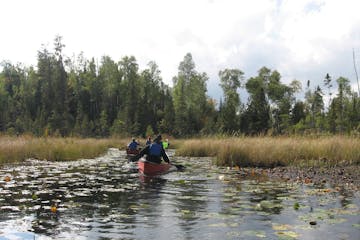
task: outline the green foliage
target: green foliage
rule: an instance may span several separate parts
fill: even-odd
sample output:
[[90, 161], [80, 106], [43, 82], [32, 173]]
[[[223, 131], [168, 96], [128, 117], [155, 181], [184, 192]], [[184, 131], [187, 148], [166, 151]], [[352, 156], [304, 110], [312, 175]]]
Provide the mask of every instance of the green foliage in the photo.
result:
[[250, 94], [249, 101], [247, 108], [242, 118], [242, 130], [249, 134], [262, 134], [267, 133], [270, 127], [270, 106], [267, 100], [265, 91], [267, 88], [268, 77], [269, 70], [263, 67], [259, 72], [259, 76], [255, 78], [250, 78], [246, 84], [246, 88]]
[[125, 135], [125, 123], [119, 119], [116, 119], [113, 124], [111, 128], [110, 129], [111, 135], [114, 136], [120, 136]]
[[[86, 59], [82, 53], [70, 60], [63, 55], [64, 46], [61, 36], [55, 36], [53, 52], [44, 47], [38, 51], [36, 68], [3, 61], [0, 66], [0, 132], [16, 135], [27, 133], [31, 133], [37, 136], [58, 136], [107, 137], [112, 135], [121, 136], [145, 136], [151, 133], [164, 133], [177, 136], [212, 135], [222, 134], [229, 135], [247, 134], [251, 135], [266, 134], [280, 135], [287, 134], [359, 134], [360, 118], [360, 99], [357, 93], [352, 91], [349, 79], [340, 77], [334, 82], [328, 73], [323, 80], [324, 93], [319, 84], [313, 88], [308, 80], [304, 99], [296, 99], [295, 94], [301, 90], [301, 83], [296, 79], [289, 84], [283, 83], [279, 72], [265, 67], [260, 68], [257, 75], [244, 80], [245, 73], [238, 69], [224, 69], [219, 71], [220, 85], [224, 93], [219, 103], [207, 96], [207, 74], [196, 70], [196, 66], [191, 54], [187, 53], [179, 64], [177, 75], [173, 79], [173, 87], [169, 87], [163, 82], [160, 69], [153, 60], [141, 71], [134, 56], [125, 56], [117, 62], [107, 56], [103, 56], [99, 63], [93, 59]], [[246, 103], [240, 102], [240, 90], [244, 86], [249, 97]], [[333, 89], [333, 85], [337, 85], [337, 89]]]
[[220, 111], [220, 115], [221, 127], [224, 132], [230, 133], [238, 130], [239, 128], [240, 116], [239, 118], [240, 112], [240, 97], [237, 91], [242, 86], [242, 82], [244, 79], [244, 73], [237, 69], [226, 69], [219, 72], [220, 82], [220, 86], [222, 87], [224, 94], [224, 102], [221, 107]]
[[206, 81], [209, 79], [205, 73], [198, 73], [195, 69], [195, 64], [190, 53], [188, 53], [184, 58], [184, 60], [180, 63], [178, 75], [173, 79], [174, 81], [173, 100], [175, 116], [175, 134], [184, 136], [198, 133], [204, 126], [205, 109], [207, 105], [206, 88]]
[[149, 125], [148, 124], [146, 131], [146, 136], [153, 136], [154, 134], [154, 132], [151, 126]]

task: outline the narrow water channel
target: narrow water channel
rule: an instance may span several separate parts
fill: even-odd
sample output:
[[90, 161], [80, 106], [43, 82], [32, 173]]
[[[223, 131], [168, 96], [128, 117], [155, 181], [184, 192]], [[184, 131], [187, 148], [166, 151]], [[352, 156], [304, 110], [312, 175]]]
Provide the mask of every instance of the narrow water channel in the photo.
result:
[[28, 160], [20, 165], [8, 165], [0, 168], [0, 239], [165, 239], [336, 239], [360, 239], [360, 193], [342, 186], [317, 186], [309, 184], [298, 184], [281, 181], [270, 181], [264, 176], [259, 177], [255, 176], [245, 177], [237, 171], [212, 165], [210, 158], [189, 158], [175, 157], [172, 149], [167, 153], [174, 162], [186, 165], [186, 170], [182, 172], [175, 171], [155, 178], [143, 178], [127, 163], [125, 152], [110, 148], [107, 154], [95, 159], [87, 159], [69, 162], [50, 162], [35, 160]]

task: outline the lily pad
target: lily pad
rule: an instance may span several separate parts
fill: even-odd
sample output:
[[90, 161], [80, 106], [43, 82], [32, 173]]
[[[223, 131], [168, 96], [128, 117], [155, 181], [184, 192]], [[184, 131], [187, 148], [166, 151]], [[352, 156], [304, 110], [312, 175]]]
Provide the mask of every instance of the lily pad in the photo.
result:
[[332, 219], [328, 219], [326, 222], [329, 224], [337, 224], [346, 222], [347, 220], [343, 218], [336, 218]]
[[216, 223], [207, 225], [210, 227], [221, 227], [225, 228], [230, 227], [238, 227], [239, 224], [235, 222], [233, 223], [225, 223], [221, 222], [223, 223]]
[[233, 237], [238, 238], [243, 234], [241, 232], [235, 231], [229, 231], [231, 232], [227, 232], [226, 236], [231, 238], [235, 238]]
[[355, 204], [347, 204], [345, 207], [346, 209], [359, 210], [359, 207]]
[[291, 231], [280, 231], [275, 233], [279, 236], [280, 239], [297, 239], [299, 236], [300, 235], [295, 232]]
[[254, 236], [260, 238], [266, 238], [266, 233], [264, 231], [256, 230], [248, 230], [243, 233], [246, 236]]
[[260, 208], [265, 209], [269, 209], [280, 208], [284, 207], [279, 203], [274, 202], [272, 201], [264, 200], [259, 203], [260, 204]]
[[193, 211], [186, 209], [184, 209], [180, 211], [181, 215], [181, 217], [186, 218], [190, 218], [196, 215], [197, 214]]
[[352, 224], [352, 226], [358, 229], [360, 229], [360, 224]]
[[279, 231], [284, 231], [288, 230], [292, 228], [292, 226], [287, 224], [273, 224], [272, 228], [274, 229], [272, 230]]

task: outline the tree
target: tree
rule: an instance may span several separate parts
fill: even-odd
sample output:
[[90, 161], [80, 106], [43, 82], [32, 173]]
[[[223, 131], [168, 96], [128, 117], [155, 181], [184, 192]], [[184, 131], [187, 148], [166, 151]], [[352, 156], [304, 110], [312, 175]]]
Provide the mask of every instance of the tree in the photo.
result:
[[104, 87], [102, 90], [102, 97], [101, 101], [102, 105], [101, 107], [101, 111], [105, 111], [107, 115], [107, 125], [111, 125], [116, 118], [118, 112], [120, 108], [120, 103], [123, 96], [120, 95], [121, 76], [118, 65], [108, 56], [103, 56], [101, 59], [101, 64], [99, 67], [99, 73], [98, 78]]
[[336, 81], [338, 85], [338, 92], [336, 98], [334, 98], [334, 104], [331, 106], [334, 108], [335, 114], [335, 123], [337, 131], [341, 132], [342, 134], [347, 127], [348, 121], [348, 114], [346, 114], [348, 110], [350, 101], [349, 99], [351, 95], [351, 92], [350, 83], [348, 79], [343, 77], [339, 77]]
[[310, 127], [311, 128], [315, 130], [324, 130], [324, 121], [323, 123], [324, 117], [324, 109], [323, 94], [322, 89], [318, 85], [313, 92], [309, 90], [305, 93], [305, 97], [307, 106], [307, 112], [308, 110], [310, 121], [309, 119]]
[[239, 130], [239, 125], [240, 117], [239, 119], [240, 107], [240, 98], [238, 92], [237, 92], [240, 87], [242, 87], [242, 82], [244, 79], [244, 74], [241, 70], [235, 69], [226, 69], [219, 72], [220, 82], [220, 86], [222, 87], [224, 94], [224, 102], [221, 109], [220, 116], [221, 127], [223, 131], [228, 133]]
[[243, 117], [244, 124], [245, 128], [245, 132], [252, 135], [259, 134], [266, 134], [270, 127], [270, 107], [266, 99], [265, 92], [263, 88], [259, 88], [258, 92], [250, 97], [248, 105]]
[[178, 75], [173, 78], [174, 86], [173, 93], [173, 97], [175, 116], [175, 132], [180, 135], [189, 135], [197, 133], [204, 127], [204, 123], [205, 115], [204, 110], [207, 103], [206, 88], [206, 81], [209, 79], [205, 73], [198, 73], [195, 69], [195, 64], [190, 53], [185, 55], [184, 60], [180, 63]]
[[62, 50], [65, 46], [62, 42], [62, 36], [56, 36], [54, 41], [55, 51], [53, 61], [53, 68], [52, 79], [53, 87], [56, 91], [53, 91], [54, 96], [53, 97], [53, 104], [51, 114], [49, 120], [52, 130], [60, 132], [61, 135], [67, 135], [69, 131], [69, 114], [67, 94], [67, 84], [68, 86], [67, 80], [68, 80], [66, 71], [65, 70], [63, 62]]
[[[246, 126], [250, 127], [249, 131], [252, 133], [265, 132], [269, 129], [267, 128], [272, 125], [274, 134], [281, 134], [290, 124], [290, 111], [291, 107], [295, 101], [294, 95], [301, 87], [300, 83], [295, 80], [288, 86], [282, 83], [281, 82], [281, 77], [280, 73], [276, 71], [272, 71], [266, 67], [262, 67], [258, 72], [258, 76], [249, 79], [246, 84], [246, 88], [250, 95], [249, 100], [248, 108], [245, 115], [244, 120], [253, 119], [257, 121], [264, 121], [261, 123], [255, 124], [248, 123], [242, 126]], [[258, 127], [253, 128], [254, 126], [263, 127], [263, 129], [255, 129]], [[258, 114], [261, 115], [257, 117], [253, 114]], [[264, 104], [266, 105], [259, 105]]]
[[175, 125], [174, 132], [175, 134], [184, 136], [185, 135], [189, 134], [190, 130], [189, 131], [187, 123], [188, 121], [188, 116], [187, 107], [185, 99], [186, 98], [185, 89], [186, 89], [184, 77], [180, 76], [174, 79], [173, 101], [174, 103], [175, 121]]
[[204, 126], [202, 130], [201, 129], [201, 134], [204, 135], [215, 134], [220, 132], [220, 130], [217, 124], [218, 124], [218, 113], [216, 110], [216, 101], [213, 99], [209, 98], [206, 106], [205, 111]]
[[148, 68], [143, 71], [140, 76], [140, 81], [141, 89], [139, 93], [141, 103], [139, 107], [141, 109], [139, 113], [140, 131], [144, 136], [147, 126], [150, 125], [155, 132], [158, 132], [158, 128], [161, 121], [166, 111], [165, 108], [165, 93], [167, 86], [163, 83], [158, 66], [155, 62], [152, 61], [148, 63]]
[[327, 73], [324, 80], [324, 86], [328, 88], [329, 102], [329, 106], [330, 106], [332, 94], [331, 90], [332, 86], [332, 80], [331, 76]]
[[109, 135], [108, 118], [107, 114], [105, 110], [104, 109], [101, 113], [99, 123], [99, 135], [102, 136], [107, 136]]
[[166, 87], [164, 91], [165, 92], [164, 97], [164, 114], [159, 123], [159, 132], [163, 132], [165, 133], [172, 134], [174, 133], [175, 117], [175, 113], [173, 103], [173, 99], [171, 93], [171, 89], [167, 87]]
[[138, 65], [134, 56], [125, 56], [119, 63], [120, 70], [122, 75], [122, 86], [125, 91], [125, 97], [124, 114], [122, 119], [127, 127], [127, 130], [130, 135], [135, 135], [139, 134], [139, 126], [140, 128], [139, 119], [139, 96], [140, 88], [138, 70]]
[[242, 127], [243, 131], [249, 134], [256, 134], [265, 133], [269, 130], [270, 126], [270, 106], [266, 98], [265, 91], [267, 79], [259, 73], [259, 76], [254, 78], [250, 78], [247, 82], [245, 86], [250, 95], [249, 98], [247, 107], [245, 112], [243, 116], [243, 120]]
[[295, 125], [306, 118], [305, 108], [305, 104], [301, 101], [297, 101], [294, 105], [291, 112], [291, 122], [294, 126]]

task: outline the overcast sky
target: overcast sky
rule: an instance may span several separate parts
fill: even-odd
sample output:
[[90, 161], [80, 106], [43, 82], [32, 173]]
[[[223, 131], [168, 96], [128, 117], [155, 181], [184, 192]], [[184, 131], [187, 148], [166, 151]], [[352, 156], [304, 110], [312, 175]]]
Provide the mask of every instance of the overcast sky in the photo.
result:
[[219, 86], [218, 71], [227, 68], [236, 68], [242, 70], [247, 78], [254, 76], [262, 66], [281, 72], [283, 83], [288, 83], [295, 79], [301, 80], [304, 89], [308, 79], [313, 85], [322, 83], [325, 75], [329, 73], [334, 80], [340, 76], [347, 77], [356, 87], [356, 80], [353, 61], [353, 48], [355, 52], [357, 64], [360, 69], [360, 0], [354, 0], [12, 0], [1, 1], [0, 60], [9, 60], [14, 64], [20, 61], [26, 65], [36, 65], [37, 53], [43, 43], [47, 45], [49, 50], [53, 50], [53, 41], [56, 35], [62, 36], [65, 45], [64, 54], [70, 56], [83, 52], [87, 59], [94, 57], [99, 60], [104, 54], [116, 61], [127, 55], [134, 55], [142, 71], [149, 61], [154, 61], [159, 65], [164, 82], [172, 86], [172, 77], [176, 75], [178, 66], [187, 52], [191, 52], [198, 71], [207, 73], [210, 78], [208, 82], [208, 95], [218, 100], [222, 92]]

